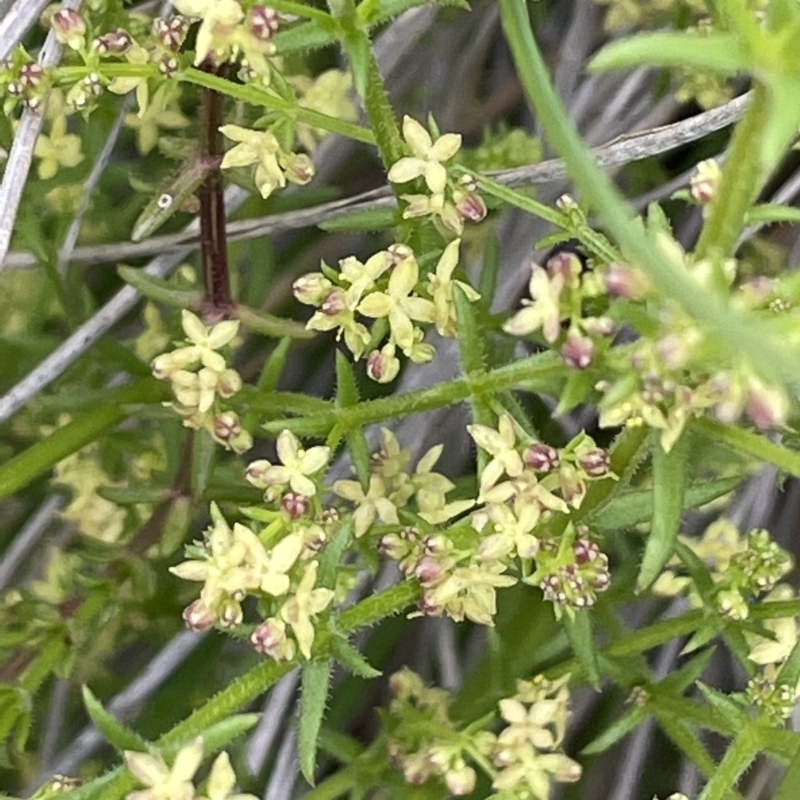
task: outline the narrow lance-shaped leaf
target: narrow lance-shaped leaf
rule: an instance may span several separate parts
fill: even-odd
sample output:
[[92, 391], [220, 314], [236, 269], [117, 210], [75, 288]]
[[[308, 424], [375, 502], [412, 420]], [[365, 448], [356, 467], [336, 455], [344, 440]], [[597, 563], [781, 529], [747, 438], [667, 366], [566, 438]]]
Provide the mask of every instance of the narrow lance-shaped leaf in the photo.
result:
[[131, 236], [132, 241], [139, 242], [149, 237], [159, 228], [190, 198], [203, 182], [210, 171], [219, 167], [220, 158], [202, 158], [196, 157], [161, 185], [135, 222]]
[[298, 749], [301, 771], [306, 780], [313, 786], [316, 760], [317, 743], [324, 713], [332, 670], [332, 659], [318, 659], [305, 664], [302, 671], [302, 691], [301, 712], [299, 724]]
[[684, 504], [689, 435], [684, 433], [669, 452], [665, 452], [660, 444], [656, 445], [652, 453], [653, 467], [653, 516], [650, 534], [648, 538], [642, 564], [637, 581], [637, 591], [644, 591], [659, 575], [674, 551]]
[[84, 704], [90, 717], [98, 729], [108, 742], [119, 751], [126, 750], [145, 751], [148, 743], [138, 734], [124, 725], [107, 710], [103, 706], [87, 686], [82, 687]]

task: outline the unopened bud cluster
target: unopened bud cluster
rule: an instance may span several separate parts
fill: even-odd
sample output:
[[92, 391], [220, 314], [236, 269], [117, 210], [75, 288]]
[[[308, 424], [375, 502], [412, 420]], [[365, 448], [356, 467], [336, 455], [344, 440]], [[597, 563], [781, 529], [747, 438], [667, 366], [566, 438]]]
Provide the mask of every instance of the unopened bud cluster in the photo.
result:
[[367, 373], [375, 382], [386, 383], [394, 379], [400, 371], [398, 350], [415, 363], [429, 362], [434, 356], [434, 347], [423, 341], [425, 326], [433, 325], [441, 335], [451, 337], [457, 335], [457, 321], [453, 292], [456, 285], [473, 303], [480, 295], [467, 283], [452, 277], [458, 264], [460, 239], [456, 239], [445, 247], [435, 268], [426, 276], [420, 274], [420, 268], [412, 249], [406, 245], [396, 244], [373, 255], [364, 264], [353, 256], [340, 260], [338, 272], [323, 263], [320, 272], [306, 274], [296, 280], [293, 287], [295, 296], [300, 302], [318, 309], [307, 323], [309, 330], [336, 331], [337, 339], [343, 339], [356, 360], [364, 356], [372, 337], [365, 320], [387, 319], [389, 331], [388, 341], [367, 355]]
[[569, 697], [567, 686], [569, 675], [555, 682], [538, 677], [530, 681], [519, 681], [517, 694], [499, 701], [499, 718], [503, 725], [498, 734], [486, 729], [467, 733], [460, 731], [449, 717], [450, 696], [442, 690], [425, 687], [419, 676], [406, 668], [390, 678], [390, 686], [394, 697], [385, 720], [389, 737], [387, 746], [389, 762], [402, 771], [406, 781], [414, 786], [433, 781], [442, 782], [450, 793], [456, 796], [468, 795], [475, 788], [478, 768], [486, 773], [497, 793], [493, 797], [515, 800], [549, 797], [552, 783], [577, 781], [581, 774], [581, 766], [560, 751], [566, 728]]
[[228, 366], [225, 356], [219, 351], [229, 346], [239, 330], [239, 321], [223, 321], [209, 327], [205, 326], [196, 315], [185, 309], [182, 313], [182, 324], [186, 339], [178, 348], [156, 357], [152, 363], [153, 374], [159, 379], [171, 381], [175, 401], [165, 404], [175, 410], [183, 419], [185, 425], [196, 430], [205, 429], [214, 439], [225, 447], [239, 453], [246, 451], [252, 446], [252, 438], [249, 432], [242, 428], [238, 415], [223, 403], [241, 390], [242, 382], [238, 373]]
[[753, 705], [767, 723], [773, 725], [780, 725], [791, 716], [795, 708], [798, 696], [796, 687], [785, 684], [778, 684], [773, 680], [762, 675], [748, 681], [745, 696], [748, 702]]
[[681, 536], [681, 541], [687, 546], [706, 564], [714, 581], [714, 590], [710, 597], [701, 598], [688, 575], [683, 574], [677, 561], [673, 561], [655, 583], [652, 590], [657, 594], [672, 596], [687, 590], [697, 606], [710, 600], [717, 612], [730, 619], [741, 620], [748, 618], [751, 605], [772, 589], [792, 568], [792, 559], [770, 536], [765, 529], [755, 529], [742, 536], [732, 521], [721, 518], [710, 525], [699, 539]]

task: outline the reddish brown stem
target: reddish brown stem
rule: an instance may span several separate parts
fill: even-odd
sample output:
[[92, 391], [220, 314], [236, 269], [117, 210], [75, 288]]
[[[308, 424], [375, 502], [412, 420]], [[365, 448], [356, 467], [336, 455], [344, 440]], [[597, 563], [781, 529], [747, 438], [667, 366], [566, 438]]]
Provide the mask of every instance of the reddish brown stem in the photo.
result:
[[[227, 251], [226, 224], [223, 181], [219, 167], [211, 170], [199, 190], [201, 231], [200, 238], [205, 291], [204, 304], [212, 314], [225, 315], [232, 307]], [[219, 129], [222, 124], [223, 96], [214, 90], [203, 88], [201, 100], [199, 142], [199, 158], [218, 161], [223, 153], [223, 143]], [[207, 71], [219, 74], [224, 68], [204, 66]]]

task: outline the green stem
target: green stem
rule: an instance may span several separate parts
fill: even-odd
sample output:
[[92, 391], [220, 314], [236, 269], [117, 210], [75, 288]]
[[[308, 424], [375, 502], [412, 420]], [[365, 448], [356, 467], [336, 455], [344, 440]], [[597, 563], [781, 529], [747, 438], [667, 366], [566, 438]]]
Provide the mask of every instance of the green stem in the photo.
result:
[[748, 725], [734, 740], [728, 749], [723, 759], [700, 795], [697, 800], [726, 800], [730, 792], [735, 789], [738, 779], [760, 752], [761, 748], [757, 733], [752, 725]]
[[338, 771], [328, 777], [308, 792], [302, 795], [302, 800], [333, 800], [349, 791], [354, 790], [363, 774], [363, 768], [359, 765], [352, 765]]
[[683, 264], [673, 261], [655, 245], [653, 238], [634, 222], [632, 212], [606, 175], [597, 167], [553, 89], [548, 71], [530, 30], [527, 5], [523, 0], [498, 0], [502, 23], [522, 84], [548, 137], [564, 160], [569, 173], [588, 204], [595, 209], [610, 233], [620, 245], [627, 256], [647, 271], [656, 286], [667, 296], [675, 299], [685, 311], [715, 334], [720, 347], [725, 347], [733, 357], [744, 355], [771, 381], [790, 380], [800, 377], [800, 357], [787, 353], [786, 345], [770, 335], [766, 326], [751, 317], [731, 310], [722, 296], [701, 286], [686, 270]]
[[695, 255], [699, 260], [715, 254], [725, 257], [733, 254], [738, 238], [745, 226], [747, 213], [759, 194], [765, 178], [761, 164], [759, 144], [769, 119], [768, 89], [760, 84], [756, 84], [753, 93], [753, 98], [744, 116], [735, 129], [729, 150], [726, 156], [720, 181], [715, 198], [695, 249]]

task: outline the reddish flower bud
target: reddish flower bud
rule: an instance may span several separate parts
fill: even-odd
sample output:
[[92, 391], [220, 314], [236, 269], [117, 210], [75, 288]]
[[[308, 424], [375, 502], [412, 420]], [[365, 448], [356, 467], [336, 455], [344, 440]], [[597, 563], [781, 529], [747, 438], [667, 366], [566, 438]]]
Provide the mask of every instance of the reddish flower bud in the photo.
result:
[[585, 473], [591, 477], [602, 477], [608, 474], [610, 467], [610, 457], [607, 451], [599, 448], [592, 448], [582, 453], [578, 458], [578, 464]]
[[153, 19], [152, 31], [155, 38], [162, 46], [174, 52], [179, 50], [185, 39], [189, 26], [189, 21], [184, 17], [177, 15], [168, 19], [160, 18]]
[[444, 573], [442, 566], [433, 557], [425, 556], [417, 563], [413, 573], [423, 586], [429, 586], [439, 581]]
[[586, 538], [579, 538], [574, 541], [572, 545], [577, 564], [584, 564], [595, 560], [600, 554], [600, 550], [596, 543]]
[[51, 21], [51, 26], [57, 38], [61, 43], [66, 44], [73, 49], [78, 49], [82, 43], [83, 37], [86, 31], [86, 23], [78, 12], [72, 9], [60, 9], [53, 14]]
[[216, 622], [216, 617], [213, 613], [202, 600], [198, 599], [184, 609], [182, 616], [186, 625], [191, 629], [200, 632], [207, 630]]
[[92, 45], [95, 50], [102, 55], [109, 53], [118, 54], [123, 54], [132, 46], [133, 42], [131, 35], [125, 30], [118, 27], [116, 31], [110, 32], [97, 37], [93, 41]]
[[580, 258], [574, 253], [568, 250], [562, 250], [548, 259], [545, 266], [550, 276], [562, 275], [565, 285], [570, 285], [575, 283], [575, 279], [579, 276], [582, 270], [582, 264]]
[[636, 271], [629, 266], [616, 262], [611, 264], [603, 277], [604, 284], [609, 294], [616, 297], [637, 298], [642, 294], [644, 288], [642, 280]]
[[268, 6], [260, 5], [255, 5], [250, 9], [249, 23], [250, 33], [257, 39], [261, 41], [268, 41], [277, 30], [280, 22], [278, 12], [274, 9]]
[[44, 74], [43, 68], [36, 62], [31, 61], [22, 65], [19, 70], [19, 83], [26, 89], [36, 89], [40, 84]]
[[304, 496], [294, 492], [287, 492], [281, 499], [281, 505], [288, 513], [291, 520], [293, 521], [306, 515], [310, 508], [310, 500]]
[[585, 369], [592, 364], [594, 353], [594, 345], [591, 339], [583, 336], [576, 329], [572, 329], [568, 332], [566, 341], [561, 350], [561, 354], [565, 362], [571, 367], [577, 369]]
[[478, 194], [470, 192], [465, 194], [456, 204], [456, 209], [459, 215], [465, 220], [475, 223], [482, 221], [487, 216], [487, 208], [483, 200]]
[[523, 461], [530, 468], [540, 472], [547, 472], [558, 467], [560, 460], [558, 451], [550, 446], [540, 442], [536, 442], [528, 446], [522, 455]]
[[222, 442], [226, 442], [238, 436], [241, 432], [241, 425], [237, 414], [231, 411], [224, 411], [214, 416], [213, 423], [215, 436]]
[[320, 272], [304, 274], [293, 282], [293, 293], [296, 299], [300, 302], [307, 305], [318, 306], [326, 299], [332, 288], [331, 282]]

